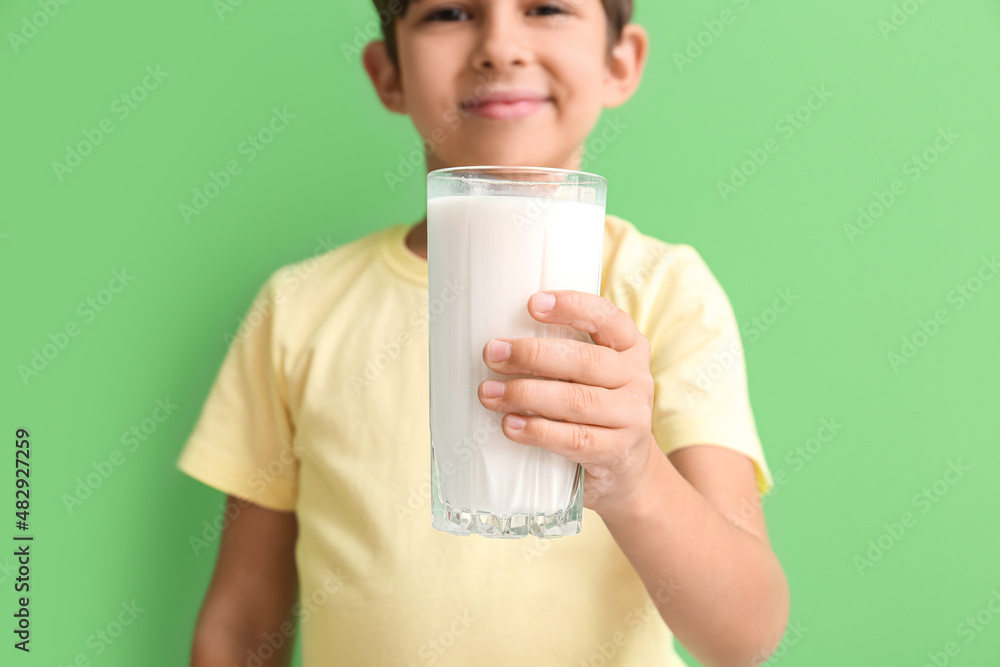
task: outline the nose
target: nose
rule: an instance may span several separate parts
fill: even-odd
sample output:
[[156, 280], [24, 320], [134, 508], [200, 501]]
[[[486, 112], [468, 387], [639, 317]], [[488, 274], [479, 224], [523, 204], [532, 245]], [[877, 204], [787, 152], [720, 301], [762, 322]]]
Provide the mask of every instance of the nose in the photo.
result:
[[526, 37], [517, 17], [487, 11], [483, 17], [472, 58], [472, 65], [477, 69], [496, 72], [527, 64], [531, 57], [531, 52], [526, 43]]

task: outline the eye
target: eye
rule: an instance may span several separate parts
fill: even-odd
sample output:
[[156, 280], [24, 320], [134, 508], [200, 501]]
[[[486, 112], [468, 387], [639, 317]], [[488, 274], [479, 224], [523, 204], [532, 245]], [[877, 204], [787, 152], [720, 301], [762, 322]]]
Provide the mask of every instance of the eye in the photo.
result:
[[468, 16], [463, 10], [456, 8], [442, 8], [430, 12], [424, 19], [425, 22], [438, 21], [449, 21], [460, 20], [460, 16], [457, 20], [456, 15]]
[[558, 14], [563, 14], [568, 13], [561, 6], [552, 4], [544, 4], [534, 8], [543, 16], [550, 16]]

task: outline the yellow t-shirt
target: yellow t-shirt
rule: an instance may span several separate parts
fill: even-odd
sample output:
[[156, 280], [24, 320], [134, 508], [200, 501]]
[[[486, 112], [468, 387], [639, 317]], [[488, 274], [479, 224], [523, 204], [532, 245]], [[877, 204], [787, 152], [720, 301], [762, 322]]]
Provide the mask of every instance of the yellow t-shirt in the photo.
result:
[[[501, 540], [450, 535], [431, 528], [428, 369], [428, 264], [404, 246], [410, 225], [401, 223], [274, 272], [258, 293], [230, 349], [177, 464], [182, 471], [215, 488], [269, 508], [297, 512], [300, 530], [295, 553], [300, 583], [299, 621], [304, 665], [426, 666], [513, 665], [528, 667], [617, 665], [643, 667], [684, 665], [673, 648], [672, 636], [642, 583], [596, 513], [585, 508], [582, 533], [565, 538]], [[765, 494], [773, 484], [751, 413], [738, 327], [725, 293], [694, 248], [641, 234], [630, 222], [609, 214], [606, 219], [601, 295], [625, 310], [651, 342], [655, 397], [653, 434], [664, 452], [701, 442], [737, 449], [754, 460], [759, 490]], [[671, 596], [671, 582], [663, 582], [663, 596]]]

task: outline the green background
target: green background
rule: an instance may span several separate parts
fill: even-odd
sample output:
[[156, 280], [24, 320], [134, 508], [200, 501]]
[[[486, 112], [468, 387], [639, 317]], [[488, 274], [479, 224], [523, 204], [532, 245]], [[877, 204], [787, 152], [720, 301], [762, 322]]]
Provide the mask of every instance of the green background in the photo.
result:
[[[592, 144], [583, 168], [608, 177], [609, 209], [655, 237], [696, 246], [725, 288], [746, 334], [755, 317], [770, 323], [745, 341], [752, 403], [769, 464], [784, 480], [765, 501], [772, 542], [790, 580], [797, 637], [789, 637], [772, 664], [822, 667], [845, 664], [922, 665], [955, 641], [952, 665], [985, 666], [1000, 653], [1000, 617], [970, 633], [959, 625], [985, 608], [1000, 583], [1000, 454], [998, 450], [1000, 278], [977, 282], [983, 262], [1000, 253], [1000, 90], [1000, 4], [984, 0], [952, 2], [742, 0], [687, 4], [639, 0], [635, 18], [652, 36], [644, 84], [632, 100], [603, 118], [626, 126], [609, 145]], [[423, 215], [423, 171], [390, 194], [385, 179], [418, 138], [408, 119], [382, 109], [355, 54], [343, 50], [378, 25], [368, 2], [242, 2], [221, 15], [211, 2], [70, 2], [33, 32], [23, 23], [42, 10], [35, 1], [0, 2], [0, 148], [0, 265], [3, 279], [2, 412], [9, 470], [3, 474], [4, 544], [13, 544], [13, 432], [25, 426], [32, 435], [32, 654], [22, 657], [5, 629], [2, 664], [64, 665], [83, 653], [96, 665], [185, 664], [195, 615], [214, 564], [217, 541], [195, 556], [188, 540], [219, 516], [224, 497], [173, 468], [241, 316], [271, 270], [312, 255], [320, 241], [336, 245]], [[242, 172], [187, 224], [178, 209], [232, 159]], [[61, 181], [51, 164], [108, 118], [115, 128]], [[17, 368], [74, 321], [81, 329], [37, 376], [24, 381]], [[276, 106], [296, 116], [252, 162], [238, 151], [241, 142], [267, 125]], [[125, 459], [81, 504], [68, 510], [62, 499], [118, 449]], [[168, 398], [179, 408], [132, 452], [119, 439]], [[725, 199], [717, 186], [770, 139], [779, 149]], [[133, 600], [144, 611], [100, 656], [92, 637]], [[99, 294], [122, 267], [135, 278], [88, 322], [77, 305]], [[897, 178], [905, 189], [862, 234], [847, 229]], [[143, 82], [147, 66], [168, 74], [122, 119], [113, 101]], [[0, 557], [0, 610], [14, 613], [13, 556]], [[824, 418], [842, 426], [805, 461], [794, 453], [816, 435]], [[902, 354], [905, 337], [923, 344], [914, 357], [894, 366], [888, 353]], [[798, 298], [783, 314], [767, 313], [782, 289]], [[863, 571], [856, 562], [881, 540], [889, 549]], [[931, 337], [913, 336], [941, 309], [947, 318]], [[915, 518], [897, 540], [886, 529], [906, 512]], [[815, 86], [831, 95], [816, 110], [802, 110]], [[791, 136], [777, 123], [797, 110], [805, 119]], [[943, 481], [950, 461], [969, 468], [954, 484]], [[932, 163], [913, 181], [913, 158], [926, 153]], [[959, 137], [939, 153], [934, 139], [948, 129]], [[690, 40], [704, 44], [689, 62], [677, 64]], [[958, 303], [957, 286], [978, 290]], [[914, 501], [926, 486], [936, 502]], [[14, 45], [10, 33], [32, 35]]]

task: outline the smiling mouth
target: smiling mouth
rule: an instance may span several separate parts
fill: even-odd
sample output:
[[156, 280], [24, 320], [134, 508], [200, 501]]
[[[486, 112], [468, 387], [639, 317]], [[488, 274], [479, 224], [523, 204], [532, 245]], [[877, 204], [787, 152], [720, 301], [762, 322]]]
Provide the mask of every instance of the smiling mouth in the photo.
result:
[[542, 98], [522, 99], [500, 101], [496, 100], [476, 100], [469, 103], [462, 104], [463, 109], [480, 116], [491, 119], [506, 120], [523, 118], [534, 113], [544, 106], [549, 104], [550, 100]]

